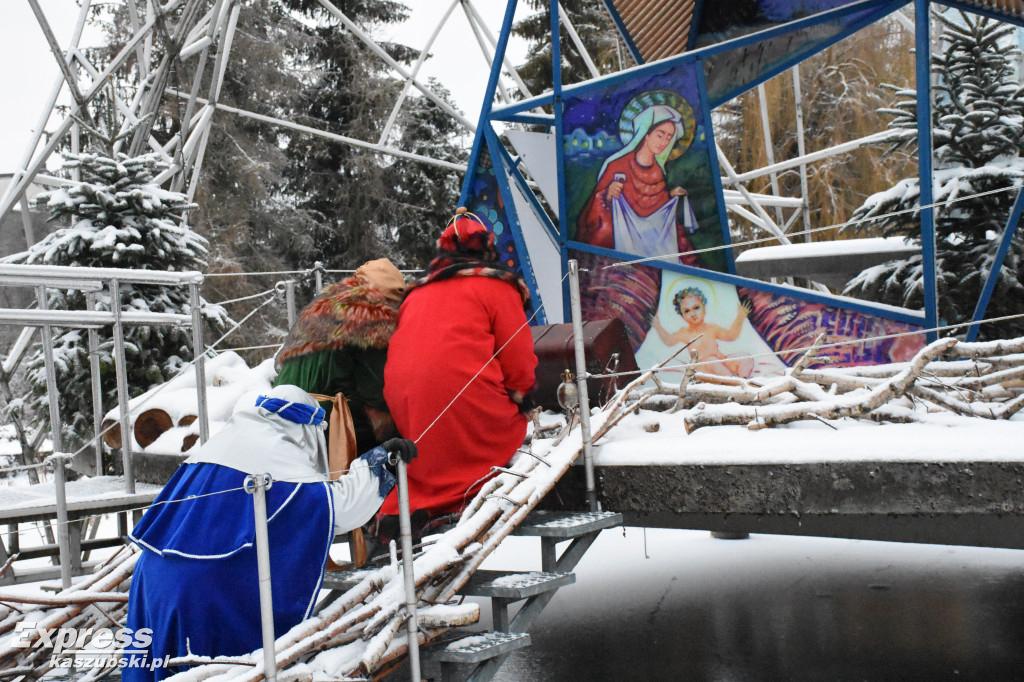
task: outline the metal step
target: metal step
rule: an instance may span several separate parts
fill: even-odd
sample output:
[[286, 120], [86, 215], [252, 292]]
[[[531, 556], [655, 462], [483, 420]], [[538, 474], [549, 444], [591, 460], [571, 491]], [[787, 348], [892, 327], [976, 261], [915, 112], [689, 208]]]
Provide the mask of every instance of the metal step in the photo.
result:
[[446, 646], [427, 647], [420, 652], [424, 658], [445, 663], [477, 663], [510, 653], [515, 650], [529, 646], [531, 642], [530, 635], [526, 633], [488, 632], [462, 638], [451, 642]]
[[607, 511], [585, 512], [567, 512], [535, 511], [528, 515], [524, 521], [513, 531], [513, 535], [565, 539], [570, 539], [623, 524], [622, 513]]
[[364, 578], [373, 571], [365, 569], [350, 569], [339, 571], [327, 571], [324, 577], [321, 589], [332, 590], [337, 590], [341, 592], [346, 592], [357, 584]]
[[[571, 573], [543, 572], [538, 571], [524, 572], [489, 570], [477, 570], [458, 593], [467, 596], [495, 597], [513, 600], [519, 600], [557, 589], [575, 582], [575, 575]], [[344, 592], [352, 588], [366, 576], [370, 571], [359, 569], [340, 571], [327, 571], [322, 584], [322, 589], [333, 590]]]
[[488, 570], [477, 570], [459, 592], [460, 595], [499, 598], [511, 600], [520, 600], [546, 592], [555, 590], [575, 582], [575, 575], [571, 573], [541, 572], [539, 571], [523, 572]]

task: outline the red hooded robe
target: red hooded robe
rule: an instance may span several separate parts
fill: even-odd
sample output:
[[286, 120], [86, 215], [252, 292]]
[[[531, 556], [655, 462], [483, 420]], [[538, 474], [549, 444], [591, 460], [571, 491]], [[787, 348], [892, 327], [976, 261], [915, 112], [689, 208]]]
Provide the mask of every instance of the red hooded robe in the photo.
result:
[[[424, 509], [433, 515], [460, 511], [479, 489], [491, 466], [504, 466], [522, 444], [528, 423], [509, 396], [510, 391], [526, 392], [533, 387], [537, 361], [519, 290], [510, 282], [483, 276], [462, 276], [429, 283], [411, 290], [400, 309], [398, 328], [390, 343], [385, 371], [385, 398], [400, 434], [417, 442], [419, 455], [408, 467], [411, 510]], [[398, 514], [397, 495], [393, 492], [382, 505], [381, 514]]]

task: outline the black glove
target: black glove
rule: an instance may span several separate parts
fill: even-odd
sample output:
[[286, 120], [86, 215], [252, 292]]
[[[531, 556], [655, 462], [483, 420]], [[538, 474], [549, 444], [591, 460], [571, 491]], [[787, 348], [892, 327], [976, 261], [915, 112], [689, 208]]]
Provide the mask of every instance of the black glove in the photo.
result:
[[413, 441], [401, 438], [393, 438], [382, 443], [382, 447], [393, 457], [389, 457], [389, 465], [394, 457], [394, 463], [397, 464], [397, 458], [399, 458], [407, 464], [411, 462], [418, 454], [416, 445]]
[[536, 399], [536, 395], [535, 391], [530, 391], [524, 395], [523, 399], [516, 405], [519, 413], [526, 416], [530, 416], [531, 412], [538, 406]]

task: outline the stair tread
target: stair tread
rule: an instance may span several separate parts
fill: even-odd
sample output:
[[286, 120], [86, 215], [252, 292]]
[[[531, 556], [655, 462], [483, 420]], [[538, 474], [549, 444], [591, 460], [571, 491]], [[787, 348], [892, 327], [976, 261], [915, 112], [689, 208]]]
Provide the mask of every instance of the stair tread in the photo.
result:
[[473, 663], [487, 660], [530, 645], [531, 641], [529, 633], [512, 633], [492, 631], [456, 639], [444, 646], [426, 648], [422, 653], [425, 658], [443, 662]]
[[521, 599], [557, 589], [575, 582], [575, 573], [569, 573], [534, 571], [522, 572], [490, 570], [482, 569], [476, 571], [459, 593], [463, 595]]
[[343, 592], [352, 588], [373, 571], [366, 569], [349, 569], [338, 571], [326, 571], [321, 588], [331, 590], [339, 590]]
[[513, 534], [523, 536], [535, 536], [561, 538], [571, 538], [623, 524], [622, 514], [618, 512], [604, 511], [569, 512], [535, 511], [528, 515], [522, 524], [517, 527]]

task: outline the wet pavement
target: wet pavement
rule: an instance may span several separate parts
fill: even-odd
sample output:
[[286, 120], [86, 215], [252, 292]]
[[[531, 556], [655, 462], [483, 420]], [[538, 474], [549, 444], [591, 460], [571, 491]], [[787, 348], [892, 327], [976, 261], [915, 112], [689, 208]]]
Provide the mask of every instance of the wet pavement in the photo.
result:
[[[510, 656], [496, 679], [501, 681], [646, 680], [774, 681], [779, 680], [1024, 680], [1024, 551], [759, 535], [743, 540], [719, 540], [705, 532], [652, 530], [606, 531], [577, 568], [577, 583], [560, 591], [531, 630], [533, 646]], [[539, 544], [528, 538], [513, 538], [485, 567], [527, 570], [539, 568]], [[489, 608], [482, 608], [481, 622], [490, 623]]]

